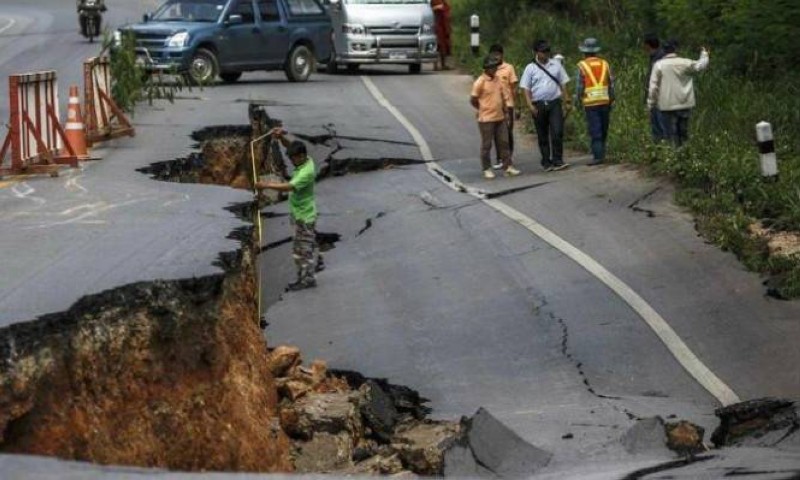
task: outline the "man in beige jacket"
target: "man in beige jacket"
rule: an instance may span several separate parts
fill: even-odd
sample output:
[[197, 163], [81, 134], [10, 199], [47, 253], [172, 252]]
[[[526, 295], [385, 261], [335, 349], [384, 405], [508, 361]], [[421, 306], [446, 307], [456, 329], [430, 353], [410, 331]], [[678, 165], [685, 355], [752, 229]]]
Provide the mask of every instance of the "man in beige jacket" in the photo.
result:
[[695, 73], [705, 70], [709, 64], [709, 55], [707, 49], [702, 48], [700, 58], [696, 61], [687, 58], [677, 57], [677, 42], [673, 40], [665, 43], [663, 47], [665, 56], [654, 65], [649, 84], [648, 109], [657, 108], [662, 112], [666, 138], [679, 147], [688, 140], [688, 128], [691, 111], [696, 105], [693, 77]]

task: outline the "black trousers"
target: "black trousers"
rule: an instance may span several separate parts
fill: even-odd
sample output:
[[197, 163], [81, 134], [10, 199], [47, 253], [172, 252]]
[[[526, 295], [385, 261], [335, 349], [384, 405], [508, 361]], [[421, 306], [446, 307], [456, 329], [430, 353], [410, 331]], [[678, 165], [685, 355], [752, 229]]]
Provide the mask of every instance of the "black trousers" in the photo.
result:
[[564, 117], [561, 99], [557, 99], [549, 102], [540, 101], [534, 102], [539, 114], [533, 116], [533, 120], [537, 134], [539, 147], [541, 154], [541, 163], [544, 168], [552, 166], [558, 166], [563, 164]]

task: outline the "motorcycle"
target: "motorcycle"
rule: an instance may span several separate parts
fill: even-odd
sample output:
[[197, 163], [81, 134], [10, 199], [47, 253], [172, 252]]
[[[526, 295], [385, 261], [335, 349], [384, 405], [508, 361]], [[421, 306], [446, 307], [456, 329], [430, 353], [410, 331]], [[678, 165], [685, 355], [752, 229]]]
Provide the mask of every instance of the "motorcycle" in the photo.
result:
[[91, 44], [95, 38], [101, 36], [102, 13], [107, 9], [101, 0], [84, 0], [80, 5], [78, 9], [81, 34], [88, 39]]

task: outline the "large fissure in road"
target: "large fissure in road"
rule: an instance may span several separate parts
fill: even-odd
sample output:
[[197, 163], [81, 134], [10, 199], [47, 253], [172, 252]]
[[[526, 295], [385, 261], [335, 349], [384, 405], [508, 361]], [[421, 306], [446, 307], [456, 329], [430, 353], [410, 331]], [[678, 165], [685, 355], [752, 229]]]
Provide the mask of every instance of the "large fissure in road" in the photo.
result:
[[[274, 197], [228, 207], [247, 225], [227, 234], [241, 244], [239, 250], [219, 253], [216, 263], [222, 273], [201, 278], [136, 283], [82, 298], [68, 310], [0, 330], [0, 452], [51, 456], [92, 462], [197, 471], [328, 472], [343, 474], [400, 474], [520, 477], [535, 473], [549, 463], [552, 455], [527, 443], [484, 410], [461, 423], [428, 420], [426, 400], [413, 390], [351, 372], [329, 371], [325, 362], [316, 360], [304, 366], [300, 350], [291, 346], [268, 347], [259, 326], [258, 255], [291, 241], [291, 237], [262, 246], [250, 221], [258, 217], [264, 201], [278, 202], [285, 199]], [[251, 106], [251, 125], [210, 127], [194, 134], [199, 151], [181, 159], [155, 163], [143, 171], [158, 180], [226, 185], [249, 190], [252, 186], [251, 152], [255, 152], [262, 171], [285, 176], [285, 163], [275, 143], [250, 150], [250, 143], [277, 122]], [[734, 445], [772, 446], [797, 441], [798, 417], [793, 403], [769, 400], [745, 404], [717, 411], [723, 423], [711, 438], [718, 447]], [[706, 450], [702, 429], [686, 422], [667, 423], [658, 417], [638, 420], [622, 440], [633, 450], [663, 446], [690, 457]], [[418, 163], [401, 159], [370, 159], [334, 164], [334, 154], [342, 149], [332, 126], [329, 135], [305, 138], [330, 150], [323, 162], [323, 177]], [[563, 330], [561, 352], [576, 368], [587, 389], [598, 398], [615, 399], [596, 392], [568, 347], [569, 331], [563, 320], [553, 316]], [[355, 238], [365, 235], [383, 213], [367, 218]], [[339, 240], [337, 234], [323, 234], [321, 239], [331, 244]], [[688, 461], [656, 467], [670, 469], [692, 464]], [[423, 196], [424, 203], [439, 209], [438, 203]]]
[[[433, 476], [444, 472], [444, 451], [460, 433], [460, 424], [426, 420], [425, 400], [412, 390], [348, 373], [331, 374], [320, 360], [304, 366], [298, 349], [287, 346], [268, 348], [259, 325], [257, 256], [262, 247], [251, 223], [228, 234], [241, 244], [237, 251], [220, 253], [216, 262], [222, 273], [201, 278], [136, 283], [82, 298], [68, 310], [0, 330], [0, 452], [34, 454], [88, 462], [199, 471], [322, 472], [392, 474], [404, 471]], [[154, 164], [144, 171], [159, 180], [226, 185], [250, 190], [252, 183], [249, 142], [263, 133], [268, 123], [213, 127], [194, 133], [200, 151], [185, 158]], [[259, 201], [228, 207], [248, 224], [259, 211]], [[276, 151], [271, 144], [259, 153], [264, 162], [274, 162]], [[280, 176], [279, 163], [268, 163], [270, 172]], [[335, 233], [322, 238], [329, 243], [339, 239]]]

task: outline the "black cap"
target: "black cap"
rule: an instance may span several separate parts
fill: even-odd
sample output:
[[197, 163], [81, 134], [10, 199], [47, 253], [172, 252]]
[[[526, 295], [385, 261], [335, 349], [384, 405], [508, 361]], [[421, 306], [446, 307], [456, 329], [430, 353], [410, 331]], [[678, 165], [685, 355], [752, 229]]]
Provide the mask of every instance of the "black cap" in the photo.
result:
[[499, 58], [496, 57], [498, 56], [492, 55], [490, 54], [484, 58], [483, 64], [483, 68], [486, 69], [496, 68], [499, 67], [500, 63]]
[[679, 42], [675, 39], [671, 39], [663, 43], [663, 50], [667, 53], [674, 53], [678, 50]]
[[307, 155], [307, 150], [306, 145], [302, 142], [298, 140], [295, 140], [288, 146], [287, 151], [287, 155], [291, 158], [300, 155]]
[[551, 51], [551, 47], [549, 43], [545, 40], [541, 39], [543, 40], [537, 40], [534, 45], [533, 48], [534, 52], [549, 52]]

